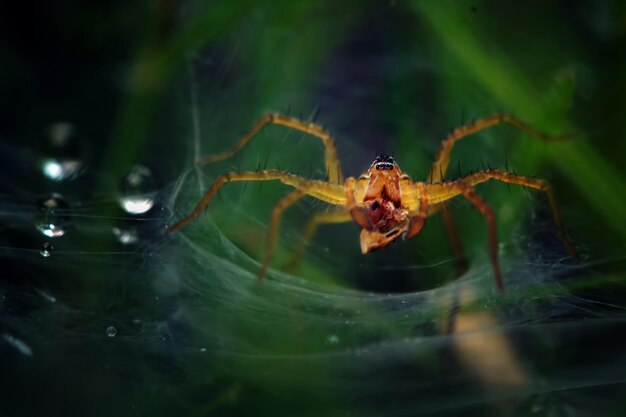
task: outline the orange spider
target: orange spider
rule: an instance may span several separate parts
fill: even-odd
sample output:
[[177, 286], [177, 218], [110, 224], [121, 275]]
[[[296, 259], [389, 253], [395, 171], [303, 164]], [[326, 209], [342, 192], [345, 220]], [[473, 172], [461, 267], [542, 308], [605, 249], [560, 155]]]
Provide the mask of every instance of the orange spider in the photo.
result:
[[504, 287], [498, 261], [498, 251], [495, 216], [493, 210], [474, 190], [474, 186], [492, 179], [542, 190], [546, 193], [558, 233], [568, 251], [578, 259], [576, 250], [565, 234], [550, 185], [544, 180], [520, 176], [498, 169], [479, 171], [453, 181], [444, 180], [453, 146], [459, 140], [488, 127], [506, 122], [534, 137], [546, 140], [567, 138], [571, 136], [549, 136], [534, 129], [508, 114], [495, 115], [455, 129], [442, 143], [426, 181], [415, 182], [403, 172], [391, 156], [379, 155], [366, 172], [357, 178], [350, 177], [344, 181], [341, 167], [333, 138], [318, 124], [305, 122], [279, 114], [268, 114], [261, 117], [253, 127], [229, 150], [223, 153], [200, 158], [198, 165], [219, 161], [230, 157], [239, 151], [267, 124], [277, 124], [307, 133], [321, 139], [325, 148], [325, 159], [328, 181], [313, 180], [275, 169], [256, 171], [231, 172], [219, 177], [204, 195], [192, 213], [167, 229], [167, 233], [175, 232], [199, 216], [223, 184], [234, 181], [266, 181], [277, 180], [296, 189], [276, 203], [272, 213], [268, 233], [266, 254], [258, 276], [259, 280], [263, 280], [270, 264], [276, 241], [281, 216], [284, 210], [304, 196], [308, 195], [341, 208], [333, 211], [317, 213], [312, 217], [304, 231], [302, 243], [296, 251], [295, 264], [303, 252], [306, 245], [321, 224], [348, 222], [352, 220], [361, 228], [360, 241], [361, 251], [365, 254], [389, 245], [400, 237], [404, 240], [411, 238], [421, 231], [427, 217], [443, 208], [443, 202], [462, 194], [485, 216], [487, 223], [491, 263], [498, 288], [503, 291]]

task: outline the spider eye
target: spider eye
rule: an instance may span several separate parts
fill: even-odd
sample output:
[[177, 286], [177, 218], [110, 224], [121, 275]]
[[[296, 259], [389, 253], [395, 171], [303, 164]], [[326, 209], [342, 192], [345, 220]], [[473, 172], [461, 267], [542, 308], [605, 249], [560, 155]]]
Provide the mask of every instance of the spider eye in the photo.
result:
[[374, 163], [395, 163], [395, 161], [393, 157], [389, 155], [384, 154], [380, 154], [375, 158]]
[[376, 167], [377, 170], [392, 170], [394, 166], [394, 164], [390, 163], [377, 163], [375, 167]]
[[378, 170], [392, 170], [395, 165], [395, 161], [393, 157], [389, 155], [383, 154], [379, 155], [378, 155], [374, 161], [375, 168]]

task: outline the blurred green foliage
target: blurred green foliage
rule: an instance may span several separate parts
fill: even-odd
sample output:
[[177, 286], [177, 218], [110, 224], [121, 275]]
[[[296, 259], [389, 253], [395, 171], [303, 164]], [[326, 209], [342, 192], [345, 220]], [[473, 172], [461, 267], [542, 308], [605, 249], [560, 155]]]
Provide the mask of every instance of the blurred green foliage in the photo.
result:
[[[592, 41], [595, 14], [615, 16], [604, 25], [617, 25], [619, 10], [613, 3], [564, 5], [505, 6], [476, 2], [418, 2], [390, 5], [347, 2], [330, 8], [329, 4], [302, 1], [252, 5], [245, 2], [217, 2], [209, 6], [187, 5], [179, 9], [162, 7], [156, 9], [129, 73], [129, 85], [104, 162], [110, 166], [104, 182], [117, 178], [136, 158], [148, 138], [154, 137], [154, 108], [164, 105], [164, 88], [179, 77], [188, 75], [185, 67], [212, 48], [222, 48], [232, 61], [228, 76], [243, 77], [249, 82], [221, 84], [215, 79], [212, 87], [229, 96], [227, 107], [219, 100], [201, 97], [200, 115], [224, 111], [218, 118], [229, 120], [231, 132], [218, 131], [221, 127], [202, 119], [203, 152], [216, 152], [227, 146], [264, 111], [294, 108], [307, 115], [319, 104], [319, 95], [333, 96], [333, 92], [319, 91], [333, 82], [333, 56], [350, 55], [351, 36], [363, 36], [366, 49], [372, 43], [374, 58], [384, 54], [375, 48], [390, 48], [384, 63], [375, 65], [381, 84], [364, 86], [376, 91], [373, 103], [358, 101], [368, 118], [358, 122], [373, 130], [384, 123], [389, 129], [375, 146], [408, 156], [401, 166], [421, 166], [414, 176], [422, 176], [445, 130], [417, 123], [421, 119], [434, 119], [445, 128], [460, 125], [462, 113], [475, 118], [506, 110], [548, 132], [576, 132], [581, 136], [571, 143], [546, 145], [525, 137], [516, 142], [509, 137], [522, 135], [503, 128], [484, 135], [505, 137], [494, 140], [491, 151], [474, 139], [457, 147], [454, 158], [464, 162], [464, 153], [480, 155], [491, 164], [501, 166], [504, 153], [519, 173], [553, 176], [558, 171], [565, 179], [557, 184], [557, 194], [565, 206], [589, 205], [595, 217], [623, 238], [626, 234], [622, 196], [626, 194], [619, 169], [607, 162], [606, 153], [613, 153], [608, 140], [589, 135], [596, 112], [607, 107], [620, 108], [619, 98], [611, 97], [615, 104], [590, 106], [590, 94], [597, 94], [605, 77], [599, 78], [599, 71], [607, 72], [604, 61], [592, 59], [593, 47], [581, 52], [579, 44]], [[322, 110], [320, 121], [334, 131], [332, 123], [348, 123], [350, 108], [334, 108], [332, 103]], [[288, 152], [276, 161], [306, 170], [312, 162], [308, 152]], [[406, 26], [368, 31], [372, 11], [379, 9], [388, 20], [376, 23], [381, 27], [392, 26], [394, 17]], [[265, 143], [243, 155], [241, 161], [259, 160], [265, 150], [277, 145]], [[420, 76], [424, 74], [430, 83], [438, 85], [437, 91], [419, 91]], [[357, 95], [348, 82], [337, 87], [338, 94]], [[343, 137], [336, 133], [341, 151], [345, 142], [359, 143], [360, 137]], [[517, 208], [522, 193], [502, 196]], [[611, 127], [610, 121], [601, 123], [606, 138]], [[563, 15], [582, 27], [564, 24]], [[582, 97], [575, 89], [582, 83], [585, 90]], [[367, 164], [366, 158], [353, 166], [359, 169]], [[523, 32], [532, 21], [532, 35]], [[177, 143], [189, 132], [179, 131]], [[425, 101], [434, 105], [437, 110], [424, 106]], [[513, 218], [525, 217], [515, 210]], [[372, 122], [373, 115], [383, 120]]]

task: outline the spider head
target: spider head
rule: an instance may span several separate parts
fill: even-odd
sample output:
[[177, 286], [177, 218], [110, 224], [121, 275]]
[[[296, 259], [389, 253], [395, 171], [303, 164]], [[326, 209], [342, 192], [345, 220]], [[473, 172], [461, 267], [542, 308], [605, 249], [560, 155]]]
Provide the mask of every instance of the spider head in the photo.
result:
[[397, 169], [397, 165], [394, 158], [392, 156], [384, 154], [379, 154], [375, 159], [372, 164], [370, 168], [371, 171], [379, 173], [384, 173], [387, 171], [393, 171]]

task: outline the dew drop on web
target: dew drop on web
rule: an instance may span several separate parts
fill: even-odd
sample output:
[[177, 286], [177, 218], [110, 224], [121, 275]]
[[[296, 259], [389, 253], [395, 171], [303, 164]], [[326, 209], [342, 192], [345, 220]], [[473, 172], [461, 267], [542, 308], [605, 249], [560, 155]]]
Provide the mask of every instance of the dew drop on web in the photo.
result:
[[40, 250], [40, 254], [41, 256], [46, 258], [51, 256], [54, 249], [53, 245], [49, 242], [45, 242]]
[[136, 165], [121, 179], [119, 189], [120, 193], [118, 201], [124, 210], [131, 214], [143, 214], [150, 210], [154, 205], [156, 190], [156, 182], [150, 170], [146, 166]]
[[54, 238], [62, 236], [66, 233], [71, 218], [69, 205], [60, 194], [54, 193], [41, 197], [38, 201], [38, 211], [35, 222], [37, 229], [45, 236]]
[[106, 333], [108, 337], [115, 337], [117, 333], [117, 329], [113, 326], [108, 326], [106, 330]]
[[66, 122], [59, 122], [51, 125], [47, 128], [40, 167], [44, 176], [49, 179], [57, 182], [74, 179], [80, 175], [84, 170], [85, 162], [85, 151], [83, 143], [77, 134], [77, 130], [73, 124]]
[[113, 227], [112, 231], [114, 235], [121, 244], [128, 245], [135, 244], [138, 240], [138, 236], [137, 229], [132, 227], [124, 229], [126, 228]]

